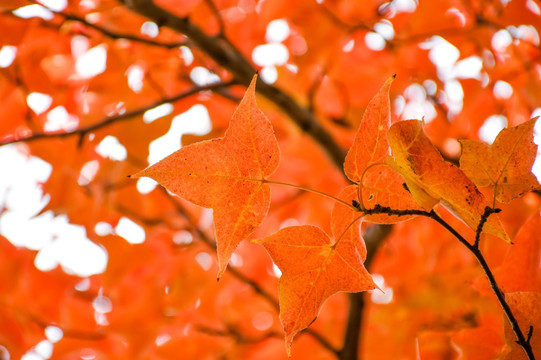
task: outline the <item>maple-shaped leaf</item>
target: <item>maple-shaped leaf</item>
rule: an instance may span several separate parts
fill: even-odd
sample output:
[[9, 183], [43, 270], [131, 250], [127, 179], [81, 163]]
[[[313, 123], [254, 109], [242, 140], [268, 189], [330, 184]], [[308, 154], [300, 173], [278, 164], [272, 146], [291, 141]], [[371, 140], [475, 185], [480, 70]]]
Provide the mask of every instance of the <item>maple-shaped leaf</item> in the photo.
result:
[[[390, 154], [387, 134], [391, 121], [390, 88], [395, 76], [391, 76], [368, 104], [358, 129], [353, 144], [347, 154], [344, 164], [344, 170], [349, 179], [361, 186], [362, 191], [355, 189], [355, 196], [345, 200], [349, 203], [353, 200], [359, 201], [365, 208], [370, 209], [377, 205], [403, 210], [410, 209], [419, 209], [415, 201], [403, 185], [404, 181], [401, 176], [384, 165], [386, 157]], [[415, 216], [411, 215], [401, 217], [382, 214], [366, 215], [365, 220], [377, 223], [393, 223], [406, 220]], [[349, 195], [354, 190], [348, 190]]]
[[[405, 178], [408, 188], [416, 201], [426, 210], [430, 210], [439, 202], [455, 214], [474, 230], [476, 230], [486, 207], [490, 205], [486, 199], [473, 182], [455, 165], [445, 161], [434, 145], [430, 142], [423, 129], [423, 122], [418, 120], [407, 120], [398, 122], [392, 125], [388, 133], [388, 138], [394, 158], [388, 157], [387, 163]], [[493, 214], [488, 219], [483, 228], [483, 232], [491, 234], [510, 242], [509, 238], [502, 226], [497, 215]]]
[[348, 178], [354, 182], [360, 183], [365, 171], [371, 164], [385, 162], [386, 155], [389, 155], [389, 147], [386, 135], [390, 125], [391, 117], [390, 108], [391, 110], [389, 94], [390, 88], [395, 76], [391, 76], [385, 83], [379, 91], [368, 104], [355, 137], [354, 142], [347, 154], [344, 165], [344, 170]]
[[[291, 227], [287, 227], [272, 235], [255, 242], [263, 245], [275, 263], [282, 272], [279, 285], [280, 319], [285, 332], [286, 349], [289, 355], [294, 335], [309, 326], [316, 318], [323, 303], [328, 297], [340, 291], [351, 292], [359, 292], [377, 288], [370, 275], [363, 265], [363, 261], [366, 256], [366, 249], [364, 243], [359, 234], [359, 212], [355, 222], [339, 217], [345, 213], [340, 210], [333, 212], [333, 219], [337, 219], [333, 227], [334, 237], [340, 241], [333, 242], [325, 232], [318, 227], [309, 225]], [[340, 207], [347, 208], [342, 203]]]
[[[505, 293], [505, 298], [518, 323], [521, 330], [525, 337], [528, 336], [530, 325], [533, 329], [532, 335], [530, 342], [535, 358], [541, 358], [541, 333], [537, 330], [541, 329], [541, 293], [537, 292], [513, 292], [509, 293]], [[505, 321], [505, 336], [509, 352], [502, 358], [506, 360], [527, 360], [528, 358], [522, 347], [516, 343], [516, 337], [508, 321]]]
[[279, 163], [279, 146], [270, 122], [257, 106], [255, 95], [256, 76], [251, 83], [233, 116], [224, 137], [192, 144], [184, 147], [148, 168], [132, 176], [136, 178], [141, 177], [150, 177], [175, 194], [195, 204], [213, 209], [219, 267], [218, 278], [222, 275], [232, 254], [239, 243], [250, 235], [261, 223], [268, 213], [270, 202], [270, 188], [264, 179], [275, 171]]
[[533, 141], [533, 131], [537, 117], [515, 127], [503, 129], [498, 135], [492, 145], [473, 140], [460, 140], [462, 148], [462, 154], [460, 158], [460, 167], [477, 186], [493, 186], [495, 199], [500, 202], [506, 203], [539, 186], [537, 179], [531, 170], [537, 154], [537, 146]]

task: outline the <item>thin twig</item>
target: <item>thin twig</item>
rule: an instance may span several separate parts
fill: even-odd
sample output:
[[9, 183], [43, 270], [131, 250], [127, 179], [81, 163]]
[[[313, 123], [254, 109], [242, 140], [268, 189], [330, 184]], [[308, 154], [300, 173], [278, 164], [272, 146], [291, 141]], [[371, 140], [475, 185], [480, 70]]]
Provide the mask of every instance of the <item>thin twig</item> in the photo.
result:
[[474, 245], [475, 248], [479, 248], [480, 237], [484, 226], [490, 215], [494, 213], [499, 213], [502, 209], [494, 208], [487, 206], [484, 212], [481, 217], [480, 221], [476, 230]]
[[[523, 348], [529, 360], [536, 360], [529, 341], [532, 336], [528, 332], [528, 338], [525, 337], [513, 313], [505, 299], [504, 293], [500, 289], [494, 276], [490, 268], [478, 246], [478, 240], [472, 245], [450, 225], [444, 220], [432, 209], [430, 212], [418, 210], [395, 210], [385, 206], [377, 205], [372, 209], [361, 210], [367, 215], [378, 214], [384, 214], [400, 216], [411, 215], [417, 215], [429, 217], [437, 222], [441, 225], [463, 244], [475, 257], [481, 266], [497, 299], [505, 314], [510, 324], [517, 339], [516, 343]], [[491, 210], [485, 209], [484, 222], [482, 217], [476, 232], [479, 235], [489, 215], [498, 211], [498, 209], [487, 208]]]
[[61, 12], [56, 12], [49, 9], [51, 11], [55, 14], [63, 17], [64, 19], [81, 23], [86, 26], [95, 30], [112, 39], [123, 39], [148, 45], [170, 49], [176, 48], [187, 44], [187, 42], [185, 41], [169, 43], [161, 42], [157, 41], [147, 38], [140, 37], [133, 35], [125, 33], [118, 33], [95, 24], [88, 21], [84, 18], [73, 14], [69, 14]]
[[14, 143], [35, 141], [36, 140], [46, 138], [62, 138], [77, 135], [83, 137], [89, 133], [96, 130], [109, 125], [113, 123], [129, 119], [143, 114], [147, 111], [163, 104], [175, 102], [196, 94], [202, 91], [210, 91], [234, 85], [234, 81], [215, 83], [203, 86], [196, 86], [179, 94], [169, 97], [163, 98], [153, 103], [140, 108], [136, 109], [117, 115], [106, 118], [96, 123], [70, 131], [44, 132], [40, 132], [24, 137], [6, 140], [0, 143], [0, 146]]

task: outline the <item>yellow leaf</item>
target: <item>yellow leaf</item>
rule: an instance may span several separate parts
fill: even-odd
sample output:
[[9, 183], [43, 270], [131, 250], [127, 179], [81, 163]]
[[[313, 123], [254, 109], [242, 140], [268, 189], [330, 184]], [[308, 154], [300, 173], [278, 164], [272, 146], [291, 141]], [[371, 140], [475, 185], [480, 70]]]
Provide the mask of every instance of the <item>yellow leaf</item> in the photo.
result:
[[[455, 214], [474, 230], [476, 230], [486, 207], [490, 205], [471, 180], [457, 166], [445, 161], [423, 131], [423, 122], [416, 120], [409, 120], [394, 123], [388, 131], [388, 138], [394, 158], [388, 157], [386, 162], [404, 177], [412, 194], [419, 204], [428, 210], [439, 202]], [[482, 231], [491, 234], [510, 242], [509, 238], [502, 226], [497, 215], [493, 214], [488, 219]]]
[[472, 140], [460, 140], [462, 147], [462, 154], [460, 160], [460, 167], [474, 183], [480, 186], [494, 186], [495, 200], [506, 203], [539, 186], [537, 178], [530, 172], [537, 154], [537, 145], [533, 143], [533, 130], [537, 117], [520, 125], [502, 130], [498, 135], [492, 145]]

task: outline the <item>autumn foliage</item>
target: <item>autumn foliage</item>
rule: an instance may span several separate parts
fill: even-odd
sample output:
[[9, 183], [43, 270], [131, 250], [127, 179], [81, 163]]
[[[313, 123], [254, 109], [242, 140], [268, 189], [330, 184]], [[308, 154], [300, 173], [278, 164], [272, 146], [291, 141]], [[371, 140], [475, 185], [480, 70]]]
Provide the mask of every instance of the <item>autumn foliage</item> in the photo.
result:
[[[540, 184], [532, 171], [538, 151], [534, 139], [541, 101], [541, 4], [534, 1], [297, 1], [180, 1], [158, 0], [54, 2], [9, 0], [1, 4], [0, 22], [7, 31], [0, 33], [0, 161], [5, 161], [0, 216], [0, 358], [97, 359], [529, 359], [541, 359], [541, 211]], [[12, 181], [12, 175], [39, 158], [51, 165], [48, 173]], [[41, 204], [20, 203], [28, 182], [33, 184]], [[82, 268], [84, 258], [103, 259], [103, 267]], [[45, 228], [63, 222], [70, 225], [50, 236]], [[156, 147], [171, 138], [167, 153], [156, 158]]]

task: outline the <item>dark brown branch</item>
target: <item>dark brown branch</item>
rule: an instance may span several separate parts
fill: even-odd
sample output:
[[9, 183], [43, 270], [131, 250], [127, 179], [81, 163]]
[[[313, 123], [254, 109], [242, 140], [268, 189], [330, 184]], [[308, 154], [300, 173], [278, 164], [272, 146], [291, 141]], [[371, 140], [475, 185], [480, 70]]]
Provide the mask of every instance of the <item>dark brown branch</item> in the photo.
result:
[[476, 231], [476, 240], [474, 244], [471, 244], [460, 234], [444, 220], [433, 210], [429, 212], [418, 210], [396, 210], [376, 204], [373, 209], [367, 209], [359, 210], [368, 215], [375, 214], [384, 214], [400, 216], [411, 215], [418, 215], [428, 217], [434, 220], [440, 224], [464, 245], [475, 257], [481, 266], [497, 299], [507, 318], [517, 339], [516, 343], [522, 347], [526, 354], [529, 360], [536, 360], [529, 341], [531, 337], [529, 330], [528, 338], [525, 337], [513, 313], [505, 299], [505, 296], [499, 287], [495, 278], [490, 268], [478, 246], [478, 236], [482, 231], [483, 226], [486, 222], [489, 215], [500, 211], [498, 209], [486, 208]]
[[[361, 345], [361, 335], [364, 309], [366, 302], [366, 298], [371, 293], [365, 292], [360, 293], [353, 293], [349, 294], [350, 306], [345, 334], [344, 343], [338, 355], [340, 360], [357, 360], [359, 349]], [[392, 225], [374, 225], [367, 230], [363, 237], [365, 241], [367, 249], [367, 257], [365, 261], [365, 267], [369, 270], [379, 247], [383, 244], [383, 240], [389, 235], [392, 229]]]
[[456, 237], [475, 257], [481, 266], [497, 299], [505, 314], [517, 339], [516, 343], [523, 348], [529, 360], [535, 360], [535, 358], [529, 339], [526, 339], [513, 313], [505, 299], [505, 296], [499, 287], [493, 274], [489, 266], [479, 248], [475, 245], [471, 244], [446, 222], [433, 211], [431, 211], [429, 217], [433, 219], [439, 223]]
[[[128, 7], [141, 15], [150, 19], [160, 26], [165, 26], [185, 35], [200, 49], [210, 57], [219, 65], [230, 72], [237, 81], [244, 86], [248, 86], [256, 70], [248, 60], [228, 41], [222, 38], [209, 36], [187, 18], [178, 17], [159, 7], [149, 0], [121, 0]], [[258, 92], [274, 103], [286, 114], [306, 133], [315, 139], [327, 153], [336, 165], [341, 168], [344, 160], [345, 152], [334, 140], [330, 135], [318, 122], [310, 111], [296, 102], [290, 95], [275, 87], [259, 80], [256, 88]]]
[[210, 84], [203, 86], [197, 86], [174, 96], [163, 98], [153, 103], [140, 108], [136, 109], [114, 116], [108, 117], [96, 123], [71, 131], [45, 132], [35, 133], [30, 136], [7, 140], [0, 142], [0, 146], [20, 142], [28, 142], [46, 138], [62, 138], [77, 135], [82, 137], [91, 132], [116, 122], [127, 120], [137, 116], [143, 115], [147, 111], [155, 107], [168, 103], [175, 102], [196, 94], [202, 91], [211, 91], [231, 86], [236, 83], [233, 81]]
[[484, 212], [481, 217], [480, 221], [476, 230], [474, 245], [475, 248], [479, 248], [480, 237], [484, 226], [490, 215], [494, 213], [498, 213], [502, 210], [497, 208], [492, 208], [488, 206], [487, 205]]

